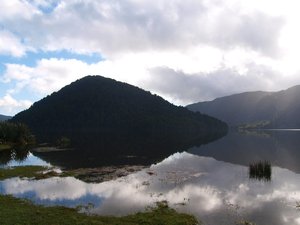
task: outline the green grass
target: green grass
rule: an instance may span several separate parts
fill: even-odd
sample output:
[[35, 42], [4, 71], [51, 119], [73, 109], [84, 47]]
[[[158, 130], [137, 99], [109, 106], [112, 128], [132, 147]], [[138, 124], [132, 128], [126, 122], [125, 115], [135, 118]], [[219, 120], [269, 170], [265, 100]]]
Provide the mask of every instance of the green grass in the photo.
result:
[[45, 168], [47, 167], [37, 166], [21, 166], [19, 167], [5, 168], [1, 168], [0, 171], [0, 180], [1, 180], [14, 177], [20, 177], [37, 178], [47, 178], [41, 172], [47, 169]]
[[63, 207], [47, 207], [34, 204], [27, 200], [19, 199], [6, 195], [0, 195], [0, 213], [1, 225], [26, 225], [30, 224], [37, 225], [43, 224], [44, 225], [82, 225], [95, 225], [93, 224], [102, 225], [195, 225], [199, 223], [197, 221], [193, 216], [185, 214], [178, 213], [174, 210], [170, 208], [164, 203], [159, 203], [156, 208], [149, 209], [145, 212], [141, 212], [136, 214], [123, 217], [103, 216], [88, 215], [79, 213], [74, 209]]

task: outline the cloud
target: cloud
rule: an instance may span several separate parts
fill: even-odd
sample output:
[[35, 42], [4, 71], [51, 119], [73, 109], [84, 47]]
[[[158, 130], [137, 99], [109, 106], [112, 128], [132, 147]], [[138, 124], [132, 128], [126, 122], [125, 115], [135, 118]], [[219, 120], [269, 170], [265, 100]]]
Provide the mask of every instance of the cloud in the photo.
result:
[[281, 17], [272, 17], [260, 12], [254, 12], [250, 14], [236, 14], [236, 12], [228, 10], [227, 12], [222, 10], [207, 26], [211, 27], [207, 35], [207, 42], [220, 47], [224, 49], [230, 49], [237, 46], [246, 48], [257, 51], [261, 53], [270, 57], [279, 56], [281, 50], [278, 44], [278, 40], [280, 35], [280, 31], [284, 24], [284, 19]]
[[[147, 79], [152, 79], [152, 75], [156, 79], [153, 73], [153, 69], [164, 65], [187, 72], [197, 72], [202, 69], [209, 70], [219, 64], [219, 62], [216, 63], [212, 61], [217, 57], [221, 58], [219, 52], [212, 49], [208, 49], [204, 53], [209, 53], [211, 56], [202, 53], [204, 52], [197, 50], [183, 54], [171, 52], [160, 53], [154, 52], [147, 52], [136, 54], [125, 54], [114, 60], [103, 60], [96, 63], [89, 64], [83, 61], [74, 59], [63, 59], [55, 58], [38, 60], [34, 66], [28, 66], [24, 64], [6, 64], [6, 69], [2, 77], [2, 81], [6, 83], [14, 84], [12, 88], [7, 91], [11, 94], [21, 93], [25, 90], [35, 93], [41, 96], [46, 95], [58, 90], [64, 86], [74, 81], [87, 75], [100, 75], [139, 86], [146, 89], [150, 88], [153, 92], [160, 91], [153, 86], [148, 84]], [[205, 64], [199, 63], [194, 63], [205, 58], [207, 59]], [[194, 55], [193, 59], [188, 55]], [[209, 57], [211, 62], [209, 63]]]
[[[133, 84], [161, 95], [176, 104], [187, 104], [195, 101], [206, 100], [240, 91], [265, 90], [279, 90], [300, 81], [297, 77], [300, 68], [298, 62], [300, 45], [295, 48], [298, 38], [287, 43], [293, 43], [288, 46], [282, 44], [286, 37], [282, 32], [295, 30], [291, 23], [288, 11], [271, 10], [267, 7], [258, 7], [260, 2], [229, 0], [199, 0], [176, 1], [118, 0], [87, 1], [69, 0], [13, 0], [0, 2], [0, 7], [4, 12], [0, 17], [1, 30], [0, 39], [4, 44], [0, 45], [0, 55], [8, 55], [21, 58], [7, 61], [1, 78], [10, 88], [2, 92], [16, 98], [17, 93], [21, 94], [24, 90], [37, 96], [37, 100], [88, 74], [97, 74]], [[43, 58], [43, 53], [63, 51], [87, 55], [97, 53], [103, 57], [102, 61], [91, 63], [70, 58]], [[29, 51], [42, 55], [35, 63], [28, 64], [29, 58], [25, 54]]]
[[27, 0], [27, 2], [28, 2], [36, 7], [47, 8], [53, 8], [51, 7], [55, 8], [58, 5], [60, 1], [58, 0]]
[[[81, 60], [52, 58], [38, 60], [35, 66], [29, 66], [17, 64], [6, 64], [6, 69], [2, 78], [3, 82], [14, 84], [12, 88], [6, 92], [12, 95], [20, 93], [25, 90], [30, 93], [34, 93], [41, 98], [46, 95], [58, 90], [68, 84], [87, 75], [100, 75], [135, 85], [160, 95], [173, 103], [183, 105], [200, 101], [211, 100], [218, 97], [241, 92], [258, 90], [275, 91], [292, 86], [300, 82], [300, 77], [291, 74], [289, 79], [286, 79], [286, 75], [273, 69], [273, 67], [255, 63], [250, 60], [248, 54], [244, 55], [240, 52], [233, 52], [222, 58], [222, 54], [218, 51], [209, 48], [203, 53], [200, 48], [193, 51], [188, 51], [184, 54], [169, 52], [162, 53], [152, 52], [148, 52], [136, 54], [125, 54], [114, 60], [103, 60], [96, 63], [89, 64]], [[203, 59], [205, 63], [200, 63]]]
[[222, 68], [206, 73], [189, 74], [166, 67], [158, 67], [150, 70], [151, 78], [144, 82], [146, 87], [151, 90], [164, 96], [168, 99], [179, 104], [187, 104], [202, 101], [211, 100], [215, 98], [237, 93], [248, 91], [263, 90], [270, 91], [279, 89], [284, 85], [286, 88], [294, 82], [300, 82], [300, 79], [290, 80], [290, 83], [284, 82], [284, 77], [280, 74], [270, 68], [260, 65], [252, 64], [247, 66], [248, 70], [243, 76], [234, 69]]
[[[53, 7], [52, 13], [45, 13], [39, 9], [39, 5], [45, 5], [45, 1], [38, 2], [34, 1], [22, 1], [23, 5], [31, 14], [25, 18], [17, 18], [13, 21], [4, 19], [3, 25], [22, 36], [33, 48], [51, 51], [64, 49], [75, 52], [87, 54], [97, 52], [110, 58], [117, 54], [125, 52], [139, 52], [153, 50], [157, 51], [174, 50], [183, 50], [200, 45], [209, 45], [224, 49], [239, 47], [249, 48], [271, 57], [280, 50], [277, 43], [284, 19], [256, 11], [249, 13], [244, 12], [242, 6], [232, 8], [227, 6], [233, 1], [197, 1], [193, 0], [181, 1], [134, 1], [130, 0], [118, 1], [80, 1], [70, 0], [68, 1], [61, 1]], [[20, 1], [15, 0], [20, 5]]]
[[0, 103], [1, 113], [2, 113], [6, 115], [13, 115], [17, 112], [29, 107], [32, 105], [32, 102], [31, 102], [27, 100], [18, 100], [14, 99], [11, 95], [8, 94], [1, 98], [0, 99]]
[[86, 75], [87, 75], [88, 65], [80, 60], [68, 59], [70, 60], [52, 58], [50, 59], [43, 59], [38, 61], [36, 67], [30, 67], [25, 65], [13, 64], [7, 64], [3, 79], [5, 82], [9, 82], [16, 81], [19, 91], [26, 88], [34, 92], [45, 94], [49, 94], [55, 91], [77, 79]]
[[34, 16], [32, 15], [38, 14], [38, 10], [32, 5], [31, 5], [29, 1], [19, 0], [10, 0], [8, 1], [0, 1], [1, 14], [0, 15], [0, 22], [7, 21], [17, 20], [21, 20], [26, 19], [24, 20], [29, 20]]
[[0, 30], [0, 56], [1, 54], [6, 55], [11, 55], [15, 57], [20, 57], [25, 55], [26, 51], [30, 49], [22, 44], [20, 40], [14, 35], [8, 31], [4, 30]]
[[[42, 59], [37, 61], [36, 65], [31, 66], [16, 64], [6, 64], [6, 69], [2, 77], [2, 82], [13, 84], [13, 87], [7, 91], [11, 94], [19, 93], [25, 90], [43, 96], [58, 90], [76, 80], [88, 75], [101, 75], [133, 84], [139, 79], [138, 75], [140, 71], [143, 78], [145, 75], [146, 70], [142, 67], [134, 66], [136, 63], [136, 57], [129, 57], [114, 61], [106, 60], [90, 64], [84, 62], [80, 60], [72, 59], [57, 59], [59, 58]], [[132, 76], [127, 76], [127, 74], [132, 74]]]

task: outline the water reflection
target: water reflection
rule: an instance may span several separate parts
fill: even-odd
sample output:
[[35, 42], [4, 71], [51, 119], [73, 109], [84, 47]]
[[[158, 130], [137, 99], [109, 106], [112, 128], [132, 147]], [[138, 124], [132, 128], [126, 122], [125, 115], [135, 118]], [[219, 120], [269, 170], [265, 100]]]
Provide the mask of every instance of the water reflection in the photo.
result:
[[245, 131], [243, 133], [231, 132], [226, 136], [216, 141], [203, 146], [190, 148], [188, 152], [202, 156], [212, 157], [218, 160], [246, 166], [254, 162], [267, 160], [269, 162], [273, 165], [291, 170], [297, 173], [300, 173], [300, 166], [299, 162], [300, 158], [300, 153], [299, 149], [300, 143], [300, 130], [294, 130], [288, 131], [286, 130], [266, 130], [262, 131], [253, 132]]
[[46, 166], [50, 166], [50, 164], [33, 155], [26, 147], [16, 147], [18, 148], [7, 149], [9, 150], [0, 151], [0, 168], [14, 166], [36, 165]]
[[249, 166], [249, 178], [254, 179], [265, 181], [271, 181], [272, 169], [271, 164], [267, 161], [258, 161], [260, 162], [251, 163]]
[[239, 221], [246, 220], [261, 224], [285, 225], [283, 224], [295, 225], [300, 223], [300, 212], [296, 210], [296, 202], [300, 201], [300, 176], [288, 170], [276, 167], [272, 167], [272, 182], [262, 182], [248, 179], [248, 167], [218, 161], [212, 158], [196, 156], [185, 152], [174, 154], [161, 162], [137, 173], [112, 181], [96, 184], [88, 184], [71, 177], [65, 178], [54, 178], [36, 181], [16, 178], [10, 179], [0, 182], [0, 193], [11, 194], [22, 197], [29, 197], [40, 203], [70, 205], [94, 203], [95, 207], [91, 211], [100, 214], [123, 215], [142, 210], [147, 206], [152, 205], [157, 201], [167, 200], [171, 206], [182, 212], [192, 213], [199, 218], [206, 224], [234, 224]]
[[[106, 136], [105, 138], [94, 140], [87, 139], [81, 143], [81, 145], [69, 151], [41, 152], [34, 152], [34, 155], [56, 166], [71, 169], [80, 168], [125, 165], [150, 165], [154, 163], [159, 162], [175, 152], [183, 151], [193, 146], [200, 146], [208, 143], [221, 137], [226, 134], [223, 132], [215, 134], [208, 134], [197, 139], [181, 141], [167, 139], [140, 135], [120, 137], [112, 136]], [[92, 143], [94, 144], [89, 144], [88, 142]]]
[[[216, 140], [226, 134], [225, 130], [220, 132], [204, 134], [200, 135], [197, 139], [191, 139], [185, 136], [186, 137], [180, 139], [172, 138], [166, 138], [157, 134], [151, 136], [137, 133], [124, 135], [123, 133], [111, 135], [102, 135], [101, 137], [89, 135], [82, 137], [77, 140], [80, 144], [75, 145], [65, 151], [64, 149], [56, 148], [52, 146], [38, 146], [37, 150], [31, 149], [32, 154], [43, 161], [48, 162], [52, 165], [59, 167], [71, 169], [80, 168], [89, 168], [106, 166], [129, 165], [151, 165], [152, 163], [159, 162], [175, 152], [184, 150], [196, 145], [197, 146]], [[26, 161], [29, 155], [29, 148], [17, 148], [9, 150], [0, 151], [0, 166], [4, 166], [12, 162], [15, 163], [22, 163]]]
[[8, 163], [12, 160], [14, 160], [20, 162], [25, 161], [29, 153], [28, 149], [24, 147], [16, 147], [14, 148], [2, 151], [0, 151], [0, 164], [4, 164], [3, 165]]

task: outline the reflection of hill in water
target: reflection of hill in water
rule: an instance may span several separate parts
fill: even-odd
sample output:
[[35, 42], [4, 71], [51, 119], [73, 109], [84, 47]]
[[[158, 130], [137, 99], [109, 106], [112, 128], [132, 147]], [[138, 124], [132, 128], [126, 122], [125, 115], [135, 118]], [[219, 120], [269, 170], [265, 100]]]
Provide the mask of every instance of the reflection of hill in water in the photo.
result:
[[299, 162], [300, 158], [300, 132], [296, 131], [265, 131], [261, 132], [249, 133], [243, 133], [231, 132], [226, 136], [210, 144], [198, 147], [193, 147], [188, 150], [191, 153], [199, 155], [212, 157], [218, 160], [247, 166], [251, 163], [262, 160], [266, 160], [277, 166], [289, 169], [298, 173], [300, 173], [300, 166]]
[[219, 134], [204, 136], [196, 140], [191, 140], [183, 142], [175, 139], [166, 139], [162, 137], [142, 137], [137, 134], [133, 136], [124, 138], [115, 136], [109, 136], [96, 139], [91, 142], [88, 139], [82, 140], [81, 145], [74, 150], [39, 153], [32, 153], [36, 156], [56, 166], [70, 168], [91, 167], [95, 167], [115, 165], [148, 165], [160, 161], [171, 154], [177, 152], [181, 152], [193, 146], [199, 146], [215, 140], [223, 136], [220, 132]]

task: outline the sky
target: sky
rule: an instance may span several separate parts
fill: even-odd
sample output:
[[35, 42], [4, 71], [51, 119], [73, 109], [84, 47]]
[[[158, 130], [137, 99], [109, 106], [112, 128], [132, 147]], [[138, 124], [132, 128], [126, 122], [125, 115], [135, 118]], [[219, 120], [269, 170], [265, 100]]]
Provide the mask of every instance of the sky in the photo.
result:
[[248, 91], [262, 90], [267, 91], [278, 91], [300, 84], [300, 2], [292, 0], [8, 0], [0, 0], [0, 114], [13, 115], [29, 107], [33, 103], [70, 83], [87, 75], [100, 75], [132, 84], [159, 95], [177, 105], [185, 105], [196, 102], [212, 100], [218, 97]]

